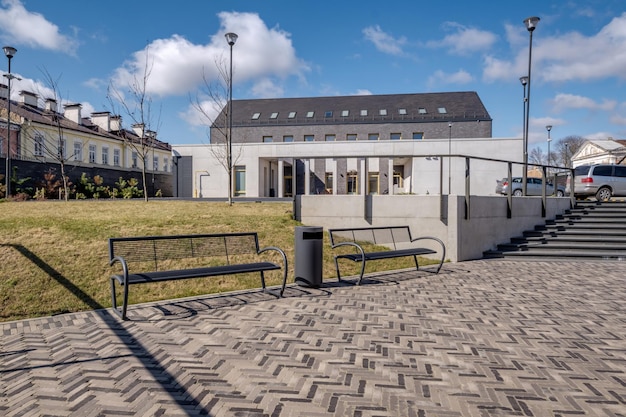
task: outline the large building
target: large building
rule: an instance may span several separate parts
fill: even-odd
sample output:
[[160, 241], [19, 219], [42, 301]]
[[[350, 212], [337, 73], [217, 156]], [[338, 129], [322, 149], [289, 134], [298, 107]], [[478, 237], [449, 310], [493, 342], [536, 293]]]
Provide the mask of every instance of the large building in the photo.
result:
[[[475, 91], [440, 93], [373, 95], [245, 100], [234, 100], [232, 104], [232, 151], [234, 196], [263, 197], [289, 197], [295, 194], [366, 194], [433, 193], [440, 188], [427, 182], [426, 178], [442, 171], [437, 155], [448, 154], [513, 157], [522, 154], [520, 141], [509, 142], [492, 140], [492, 119]], [[228, 187], [226, 148], [229, 116], [226, 107], [211, 128], [211, 145], [175, 145], [173, 150], [177, 165], [177, 195], [183, 197], [227, 197]]]
[[[36, 94], [26, 91], [19, 92], [20, 100], [11, 100], [10, 135], [10, 149], [7, 142], [8, 87], [0, 83], [0, 152], [4, 163], [8, 154], [10, 158], [10, 174], [15, 173], [18, 179], [31, 178], [26, 185], [35, 188], [43, 181], [45, 173], [52, 172], [57, 180], [61, 178], [61, 163], [65, 168], [65, 173], [75, 185], [83, 173], [92, 178], [97, 175], [103, 178], [106, 185], [113, 187], [120, 177], [126, 180], [133, 178], [141, 182], [142, 164], [146, 163], [146, 170], [149, 176], [146, 186], [149, 196], [153, 196], [158, 190], [165, 196], [173, 194], [171, 145], [156, 139], [156, 132], [144, 131], [141, 125], [134, 125], [131, 130], [122, 128], [122, 117], [106, 112], [93, 113], [88, 117], [82, 117], [80, 104], [65, 104], [62, 113], [55, 99], [47, 99], [42, 102]], [[145, 161], [130, 143], [140, 143], [142, 137], [147, 142], [149, 151]], [[0, 166], [0, 173], [5, 174], [6, 164]]]

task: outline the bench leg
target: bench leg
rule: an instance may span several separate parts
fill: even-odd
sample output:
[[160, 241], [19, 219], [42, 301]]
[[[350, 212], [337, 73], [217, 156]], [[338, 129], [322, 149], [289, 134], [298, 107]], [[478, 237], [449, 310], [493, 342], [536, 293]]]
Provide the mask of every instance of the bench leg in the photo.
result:
[[359, 279], [357, 283], [357, 285], [360, 285], [363, 279], [364, 274], [365, 270], [366, 262], [364, 258], [363, 261], [361, 263], [361, 269]]
[[413, 255], [414, 261], [415, 261], [416, 269], [417, 270], [419, 271], [419, 268], [418, 259], [416, 255]]
[[128, 297], [128, 286], [123, 286], [123, 302], [121, 308], [117, 306], [117, 302], [116, 287], [115, 283], [117, 280], [112, 276], [111, 281], [112, 305], [113, 311], [124, 320], [127, 320], [126, 311], [127, 313]]

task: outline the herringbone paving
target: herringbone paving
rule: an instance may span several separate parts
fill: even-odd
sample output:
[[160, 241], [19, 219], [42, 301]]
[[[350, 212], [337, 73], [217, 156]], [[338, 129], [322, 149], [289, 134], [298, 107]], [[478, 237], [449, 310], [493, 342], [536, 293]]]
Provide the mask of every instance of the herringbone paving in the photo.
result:
[[0, 416], [261, 416], [274, 417], [359, 416], [470, 417], [505, 416], [626, 416], [626, 264], [618, 262], [575, 262], [484, 260], [445, 265], [440, 275], [405, 270], [373, 276], [361, 286], [329, 284], [318, 290], [290, 286], [282, 300], [253, 291], [134, 306], [129, 313], [131, 321], [123, 322], [107, 310], [78, 313], [0, 324]]

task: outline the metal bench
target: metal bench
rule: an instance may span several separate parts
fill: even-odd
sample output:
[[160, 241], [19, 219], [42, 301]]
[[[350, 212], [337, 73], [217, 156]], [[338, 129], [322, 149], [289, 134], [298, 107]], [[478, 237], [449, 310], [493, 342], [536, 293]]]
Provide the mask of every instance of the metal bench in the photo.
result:
[[[366, 262], [369, 261], [411, 256], [414, 258], [416, 269], [420, 270], [417, 256], [441, 254], [439, 265], [434, 273], [439, 273], [445, 259], [445, 245], [441, 240], [435, 237], [424, 237], [412, 238], [409, 226], [391, 226], [385, 227], [339, 228], [328, 230], [332, 249], [343, 247], [351, 247], [355, 250], [350, 253], [340, 253], [334, 256], [338, 280], [342, 280], [338, 260], [345, 259], [355, 262], [361, 262], [361, 269], [357, 285], [361, 284], [365, 270]], [[418, 247], [414, 245], [418, 241], [432, 241], [434, 247]], [[376, 245], [376, 250], [368, 252], [364, 248], [365, 244]]]
[[[256, 232], [242, 233], [127, 237], [109, 238], [109, 250], [110, 266], [120, 263], [123, 272], [111, 276], [112, 309], [125, 321], [127, 317], [129, 287], [133, 285], [185, 279], [260, 272], [262, 290], [281, 298], [286, 286], [288, 265], [286, 255], [282, 249], [272, 246], [260, 249]], [[283, 280], [281, 290], [273, 291], [266, 288], [264, 272], [283, 269]], [[277, 263], [261, 260], [259, 254], [270, 251], [277, 252], [282, 259], [282, 266]], [[117, 306], [117, 284], [123, 288], [121, 308]], [[174, 270], [171, 266], [191, 265], [192, 258], [197, 258], [195, 267], [183, 267]]]

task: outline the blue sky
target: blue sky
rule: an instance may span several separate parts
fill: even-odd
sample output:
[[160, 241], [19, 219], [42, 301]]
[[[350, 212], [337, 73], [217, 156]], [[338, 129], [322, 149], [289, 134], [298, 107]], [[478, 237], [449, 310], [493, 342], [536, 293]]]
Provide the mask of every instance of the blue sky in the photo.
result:
[[[209, 81], [217, 80], [216, 62], [229, 58], [224, 33], [231, 31], [240, 35], [234, 49], [234, 98], [253, 98], [467, 91], [477, 91], [493, 119], [493, 137], [521, 137], [523, 90], [518, 78], [527, 73], [529, 36], [522, 20], [533, 15], [542, 18], [534, 32], [529, 147], [546, 146], [546, 125], [553, 125], [552, 140], [576, 134], [587, 138], [626, 138], [626, 3], [622, 0], [527, 0], [523, 2], [470, 2], [463, 0], [440, 2], [419, 2], [415, 0], [342, 2], [332, 1], [300, 2], [279, 0], [265, 1], [195, 1], [161, 2], [109, 0], [105, 2], [22, 0], [0, 0], [0, 41], [19, 50], [12, 61], [12, 72], [23, 80], [13, 83], [14, 96], [20, 89], [29, 90], [44, 96], [50, 93], [43, 73], [48, 72], [57, 82], [61, 100], [82, 103], [85, 117], [93, 111], [114, 110], [107, 98], [107, 87], [114, 86], [125, 92], [124, 84], [145, 67], [146, 53], [152, 68], [147, 84], [159, 139], [174, 144], [208, 143], [205, 122], [191, 105], [191, 98], [203, 100], [203, 75]], [[0, 72], [6, 72], [6, 61], [0, 60]]]

